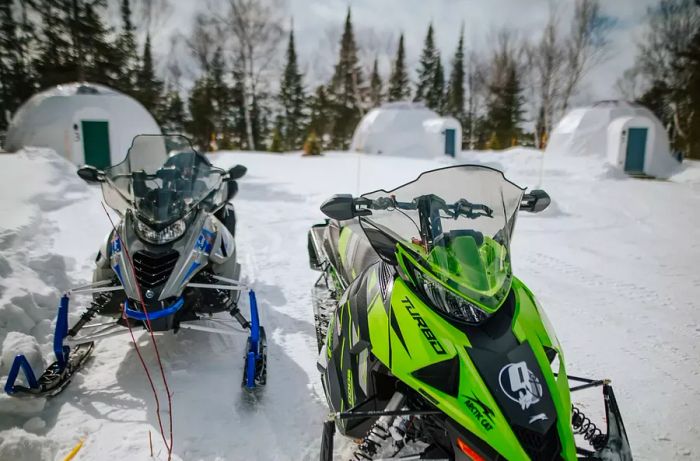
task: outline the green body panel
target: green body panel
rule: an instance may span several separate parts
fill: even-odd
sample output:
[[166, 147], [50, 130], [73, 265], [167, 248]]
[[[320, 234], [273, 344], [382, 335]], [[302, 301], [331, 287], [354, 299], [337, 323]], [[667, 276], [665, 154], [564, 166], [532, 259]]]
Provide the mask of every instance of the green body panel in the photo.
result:
[[[417, 297], [402, 279], [395, 278], [390, 303], [386, 308], [378, 296], [367, 309], [372, 352], [399, 379], [431, 400], [452, 419], [485, 441], [509, 461], [528, 460], [528, 456], [521, 447], [507, 420], [484, 382], [467, 352], [471, 345], [466, 334], [439, 315]], [[522, 283], [514, 278], [512, 285], [516, 301], [516, 310], [512, 330], [520, 342], [527, 340], [531, 346], [544, 376], [558, 414], [558, 430], [563, 449], [563, 459], [576, 460], [575, 446], [570, 426], [571, 416], [571, 405], [568, 385], [565, 374], [563, 357], [560, 356], [559, 379], [555, 378], [542, 346], [552, 347], [561, 355], [558, 343], [541, 318], [532, 295]], [[413, 376], [413, 372], [423, 367], [456, 357], [461, 361], [458, 398], [453, 397], [426, 384]], [[467, 397], [474, 396], [495, 411], [491, 423], [473, 413], [467, 405]], [[390, 335], [389, 321], [391, 310], [402, 333], [407, 350], [395, 333]]]
[[348, 245], [350, 241], [353, 236], [352, 230], [348, 227], [344, 227], [341, 231], [340, 236], [338, 242], [338, 252], [341, 260], [341, 264], [346, 268], [353, 272], [353, 278], [357, 276], [354, 274], [348, 261]]

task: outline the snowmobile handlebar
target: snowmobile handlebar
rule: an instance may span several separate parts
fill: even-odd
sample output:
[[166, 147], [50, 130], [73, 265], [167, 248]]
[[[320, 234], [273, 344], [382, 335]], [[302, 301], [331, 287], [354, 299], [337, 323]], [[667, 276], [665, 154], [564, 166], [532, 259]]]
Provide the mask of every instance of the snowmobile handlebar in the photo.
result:
[[[384, 197], [380, 197], [374, 200], [364, 197], [357, 198], [353, 201], [359, 216], [371, 214], [371, 210], [388, 210], [392, 208], [402, 210], [416, 210], [422, 208], [420, 207], [428, 204], [431, 208], [446, 212], [450, 218], [456, 219], [461, 216], [471, 219], [475, 219], [483, 216], [493, 218], [493, 210], [484, 204], [480, 204], [472, 203], [463, 198], [450, 205], [437, 195], [431, 194], [417, 197], [411, 202], [400, 202], [396, 200], [395, 196]], [[364, 210], [358, 207], [365, 207]]]

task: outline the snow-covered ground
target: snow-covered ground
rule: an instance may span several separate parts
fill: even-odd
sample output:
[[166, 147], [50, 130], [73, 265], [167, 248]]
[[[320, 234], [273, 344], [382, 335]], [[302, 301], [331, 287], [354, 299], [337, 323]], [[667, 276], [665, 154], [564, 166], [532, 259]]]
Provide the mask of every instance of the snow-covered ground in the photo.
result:
[[[551, 208], [540, 215], [520, 215], [513, 250], [515, 271], [536, 293], [558, 331], [569, 373], [612, 378], [636, 460], [700, 459], [700, 429], [696, 422], [700, 406], [700, 301], [700, 212], [700, 164], [691, 162], [670, 181], [628, 179], [593, 159], [547, 158], [543, 169], [541, 152], [517, 148], [503, 153], [461, 153], [461, 161], [485, 163], [505, 169], [507, 176], [525, 186], [541, 185], [555, 200]], [[269, 339], [269, 385], [254, 397], [240, 390], [244, 338], [220, 337], [190, 330], [156, 337], [173, 394], [174, 458], [185, 460], [316, 460], [325, 405], [316, 369], [310, 291], [317, 274], [307, 269], [306, 230], [322, 219], [318, 205], [332, 193], [355, 193], [396, 186], [447, 161], [412, 160], [338, 153], [317, 157], [230, 152], [213, 155], [213, 161], [224, 168], [240, 162], [250, 169], [235, 200], [239, 217], [238, 244], [245, 275], [257, 290]], [[89, 279], [93, 258], [110, 225], [100, 204], [100, 189], [88, 187], [74, 175], [75, 168], [44, 149], [0, 156], [0, 381], [3, 385], [14, 352], [29, 352], [35, 362], [50, 362], [53, 319], [59, 291]], [[61, 460], [80, 439], [86, 440], [76, 459], [149, 459], [149, 430], [157, 459], [166, 459], [155, 416], [155, 404], [133, 346], [124, 335], [99, 343], [93, 358], [61, 395], [49, 400], [26, 400], [0, 396], [0, 460]], [[597, 391], [574, 396], [584, 407], [595, 408], [602, 399]], [[149, 338], [143, 333], [139, 341], [148, 364], [157, 366]], [[74, 317], [82, 299], [73, 299]]]

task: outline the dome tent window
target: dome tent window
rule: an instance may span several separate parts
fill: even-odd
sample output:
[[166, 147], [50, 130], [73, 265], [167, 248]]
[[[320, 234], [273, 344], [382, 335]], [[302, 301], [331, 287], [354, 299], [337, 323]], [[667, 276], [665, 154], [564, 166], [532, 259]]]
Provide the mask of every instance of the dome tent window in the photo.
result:
[[59, 85], [36, 94], [23, 104], [13, 116], [8, 129], [6, 147], [8, 151], [15, 151], [27, 146], [51, 148], [59, 154], [77, 165], [87, 164], [108, 166], [121, 162], [126, 154], [134, 137], [140, 134], [160, 134], [161, 130], [152, 115], [136, 100], [124, 94], [105, 86], [86, 82]]

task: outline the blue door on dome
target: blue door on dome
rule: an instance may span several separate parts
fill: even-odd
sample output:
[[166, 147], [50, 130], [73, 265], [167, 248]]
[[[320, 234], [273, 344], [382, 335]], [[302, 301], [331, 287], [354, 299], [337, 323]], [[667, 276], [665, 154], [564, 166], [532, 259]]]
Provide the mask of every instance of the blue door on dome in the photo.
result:
[[455, 147], [456, 133], [456, 129], [445, 129], [445, 154], [455, 158], [456, 151]]
[[644, 172], [644, 163], [648, 128], [629, 128], [628, 132], [628, 136], [626, 156], [625, 165], [624, 169], [626, 173], [638, 174]]

